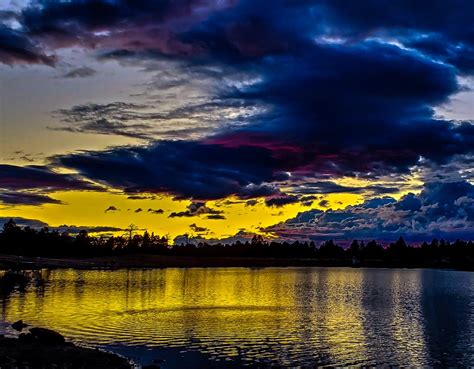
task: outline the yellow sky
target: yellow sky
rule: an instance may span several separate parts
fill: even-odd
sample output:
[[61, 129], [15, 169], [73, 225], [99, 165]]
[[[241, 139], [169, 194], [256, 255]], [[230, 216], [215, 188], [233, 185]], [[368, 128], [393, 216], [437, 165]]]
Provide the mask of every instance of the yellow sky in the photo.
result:
[[[48, 204], [41, 206], [20, 206], [0, 208], [0, 216], [5, 217], [20, 217], [44, 221], [51, 226], [70, 225], [83, 226], [109, 226], [125, 228], [131, 224], [159, 235], [167, 235], [172, 239], [178, 235], [192, 232], [189, 227], [192, 223], [211, 230], [203, 236], [207, 238], [219, 238], [233, 235], [242, 229], [252, 232], [257, 232], [259, 227], [266, 227], [293, 217], [299, 212], [317, 208], [324, 209], [317, 205], [318, 201], [314, 202], [312, 206], [304, 206], [300, 204], [290, 204], [283, 207], [267, 207], [261, 198], [256, 206], [246, 206], [244, 201], [231, 198], [224, 200], [207, 202], [207, 207], [222, 211], [226, 219], [220, 220], [206, 219], [206, 215], [187, 217], [180, 217], [168, 218], [171, 212], [185, 211], [191, 201], [177, 201], [166, 195], [159, 196], [154, 199], [129, 200], [125, 194], [109, 192], [79, 191], [70, 191], [66, 192], [54, 192], [49, 196], [60, 201], [64, 204]], [[340, 208], [363, 201], [363, 196], [358, 194], [333, 194], [324, 197], [332, 208]], [[164, 214], [154, 214], [146, 210], [150, 209], [164, 209]], [[113, 205], [120, 210], [104, 212], [108, 207]], [[134, 212], [141, 207], [141, 212]]]

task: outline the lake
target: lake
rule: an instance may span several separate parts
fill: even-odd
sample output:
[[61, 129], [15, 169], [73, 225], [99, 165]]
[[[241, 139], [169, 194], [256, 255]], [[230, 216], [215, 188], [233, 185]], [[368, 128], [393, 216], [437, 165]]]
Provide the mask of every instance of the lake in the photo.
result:
[[30, 285], [24, 292], [15, 292], [1, 297], [1, 330], [8, 332], [7, 324], [22, 319], [31, 325], [47, 327], [58, 331], [77, 344], [97, 346], [123, 354], [142, 364], [149, 364], [155, 359], [164, 359], [161, 368], [220, 368], [247, 365], [255, 367], [279, 367], [327, 365], [380, 365], [469, 367], [474, 365], [474, 273], [438, 270], [322, 268], [305, 267], [301, 268], [211, 268], [93, 271], [67, 270], [43, 270], [41, 276], [44, 282]]

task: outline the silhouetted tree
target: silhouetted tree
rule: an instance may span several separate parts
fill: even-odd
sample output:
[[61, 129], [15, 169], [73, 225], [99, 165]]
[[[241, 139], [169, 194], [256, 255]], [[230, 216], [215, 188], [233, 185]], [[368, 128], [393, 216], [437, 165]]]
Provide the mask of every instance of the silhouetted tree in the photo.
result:
[[133, 233], [138, 229], [132, 224], [125, 236], [93, 237], [83, 230], [74, 236], [44, 227], [38, 230], [28, 227], [19, 227], [13, 220], [9, 220], [3, 226], [0, 236], [0, 253], [13, 255], [67, 257], [83, 257], [143, 253], [176, 256], [209, 257], [294, 258], [313, 259], [315, 264], [330, 265], [403, 266], [450, 267], [474, 270], [474, 246], [472, 241], [457, 240], [452, 243], [435, 239], [430, 242], [424, 242], [419, 246], [409, 246], [402, 237], [385, 248], [374, 240], [366, 243], [354, 240], [346, 250], [332, 240], [324, 241], [318, 249], [313, 242], [295, 241], [291, 243], [287, 242], [267, 241], [260, 235], [256, 235], [249, 241], [244, 242], [238, 241], [230, 245], [221, 243], [211, 244], [202, 241], [197, 245], [188, 242], [179, 246], [169, 246], [167, 238], [145, 232], [141, 235]]

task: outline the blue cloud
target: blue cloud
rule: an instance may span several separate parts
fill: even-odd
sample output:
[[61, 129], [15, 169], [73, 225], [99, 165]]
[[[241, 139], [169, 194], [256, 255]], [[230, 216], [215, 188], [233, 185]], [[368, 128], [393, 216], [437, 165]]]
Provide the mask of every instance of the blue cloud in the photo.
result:
[[409, 194], [403, 197], [398, 201], [389, 198], [371, 199], [359, 205], [349, 206], [340, 210], [328, 210], [324, 212], [317, 210], [299, 213], [295, 218], [266, 229], [282, 238], [298, 238], [318, 240], [334, 239], [339, 240], [366, 239], [376, 239], [386, 241], [392, 241], [397, 239], [401, 236], [411, 241], [418, 241], [429, 240], [436, 237], [450, 240], [461, 239], [471, 239], [474, 232], [474, 186], [465, 180], [456, 182], [439, 182], [426, 184], [419, 195]]
[[50, 66], [54, 66], [56, 62], [56, 57], [52, 55], [46, 55], [39, 45], [21, 30], [15, 30], [5, 26], [0, 23], [0, 63], [11, 65], [18, 64], [42, 64]]

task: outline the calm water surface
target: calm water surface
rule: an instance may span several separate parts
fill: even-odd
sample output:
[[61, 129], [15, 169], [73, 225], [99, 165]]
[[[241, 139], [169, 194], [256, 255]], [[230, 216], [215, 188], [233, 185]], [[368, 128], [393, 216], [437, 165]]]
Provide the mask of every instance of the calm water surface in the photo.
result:
[[59, 270], [42, 272], [45, 284], [31, 286], [24, 292], [15, 292], [7, 296], [0, 296], [2, 325], [21, 319], [33, 325], [48, 327], [58, 331], [75, 342], [109, 348], [145, 364], [158, 357], [167, 359], [162, 368], [211, 367], [230, 362], [262, 367], [268, 366], [363, 365], [443, 366], [474, 367], [474, 273], [450, 271], [329, 268], [273, 268], [259, 269], [237, 268], [186, 269], [95, 271]]

